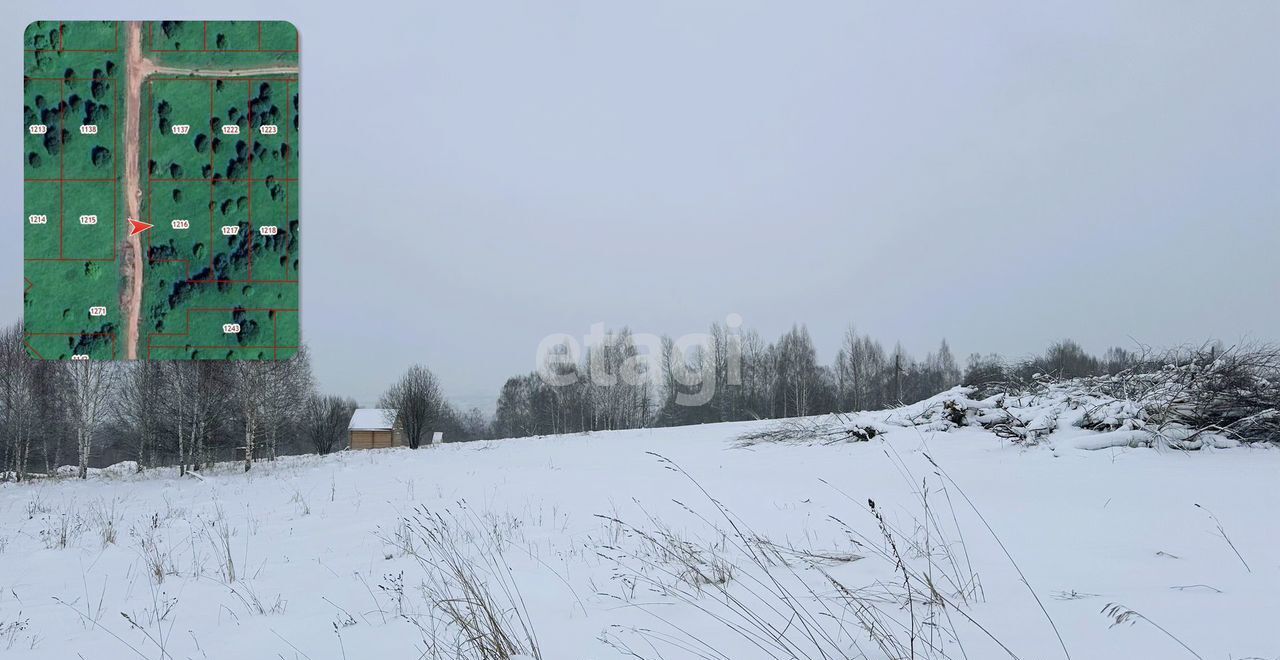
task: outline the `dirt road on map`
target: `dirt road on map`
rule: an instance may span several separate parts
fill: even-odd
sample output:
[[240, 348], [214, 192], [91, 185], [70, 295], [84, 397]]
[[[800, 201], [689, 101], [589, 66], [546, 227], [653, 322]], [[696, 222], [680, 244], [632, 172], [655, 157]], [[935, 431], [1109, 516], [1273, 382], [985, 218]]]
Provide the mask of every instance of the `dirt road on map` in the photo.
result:
[[[238, 69], [190, 69], [159, 66], [142, 55], [141, 22], [134, 21], [127, 24], [125, 134], [125, 184], [128, 218], [141, 220], [141, 207], [144, 201], [140, 173], [141, 94], [147, 77], [157, 74], [214, 78], [239, 77], [298, 73], [298, 66], [279, 66]], [[127, 237], [120, 266], [123, 285], [121, 289], [120, 307], [124, 315], [125, 331], [125, 359], [137, 360], [139, 331], [143, 290], [143, 258], [140, 234]]]
[[240, 69], [192, 69], [158, 66], [153, 66], [151, 72], [159, 74], [222, 78], [244, 77], [265, 75], [296, 74], [300, 69], [296, 66], [287, 66], [264, 67]]
[[[126, 74], [127, 84], [125, 114], [125, 181], [127, 217], [131, 219], [139, 219], [143, 194], [140, 181], [139, 144], [141, 109], [141, 93], [144, 80], [151, 72], [151, 63], [141, 56], [141, 23], [129, 21], [127, 29]], [[140, 236], [132, 235], [127, 238], [121, 265], [124, 284], [121, 296], [121, 308], [124, 313], [125, 331], [125, 358], [129, 360], [137, 359], [138, 336], [142, 298], [143, 259]]]

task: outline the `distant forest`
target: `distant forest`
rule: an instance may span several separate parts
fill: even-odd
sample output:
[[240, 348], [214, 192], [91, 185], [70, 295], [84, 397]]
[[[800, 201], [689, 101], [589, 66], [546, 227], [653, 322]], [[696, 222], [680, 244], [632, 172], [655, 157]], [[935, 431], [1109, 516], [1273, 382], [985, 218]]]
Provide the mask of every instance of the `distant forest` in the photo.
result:
[[[610, 373], [618, 373], [636, 352], [627, 329], [616, 332], [603, 358], [588, 351], [579, 364], [561, 368], [582, 374], [572, 385], [552, 386], [537, 372], [509, 378], [503, 386], [488, 433], [495, 438], [776, 418], [879, 409], [916, 402], [960, 384], [984, 385], [1029, 380], [1038, 373], [1067, 378], [1120, 372], [1136, 363], [1139, 355], [1122, 348], [1110, 348], [1100, 357], [1089, 354], [1073, 340], [1054, 342], [1043, 354], [1013, 361], [996, 354], [971, 354], [962, 367], [946, 340], [919, 360], [898, 344], [887, 350], [882, 343], [849, 327], [832, 364], [821, 364], [807, 328], [799, 324], [769, 344], [751, 329], [735, 333], [718, 324], [711, 327], [705, 345], [681, 353], [669, 338], [663, 338], [662, 373], [655, 383], [597, 385], [587, 374], [592, 359], [606, 363]], [[686, 385], [693, 378], [681, 378], [682, 372], [711, 376], [716, 384], [702, 405], [681, 405], [676, 398], [701, 392], [705, 384]], [[733, 346], [738, 347], [740, 358], [735, 374]]]
[[[945, 340], [921, 359], [849, 328], [832, 364], [820, 364], [807, 328], [797, 325], [770, 344], [752, 330], [733, 331], [713, 324], [703, 343], [681, 351], [670, 338], [662, 338], [657, 374], [602, 385], [591, 373], [622, 374], [643, 351], [626, 328], [609, 334], [604, 346], [589, 346], [576, 362], [559, 358], [553, 374], [575, 382], [553, 386], [538, 372], [510, 377], [501, 388], [494, 416], [473, 408], [463, 412], [447, 401], [437, 377], [424, 365], [412, 365], [382, 396], [378, 407], [396, 409], [410, 446], [426, 445], [434, 432], [443, 432], [446, 442], [787, 417], [883, 408], [917, 401], [961, 383], [977, 385], [1028, 380], [1037, 374], [1071, 377], [1116, 373], [1133, 365], [1139, 356], [1119, 347], [1094, 357], [1070, 339], [1054, 343], [1041, 355], [1011, 361], [996, 355], [970, 355], [962, 367]], [[88, 468], [129, 460], [144, 468], [169, 465], [196, 472], [212, 461], [242, 461], [248, 471], [256, 461], [297, 453], [327, 453], [347, 447], [347, 423], [357, 404], [352, 398], [317, 390], [306, 349], [291, 361], [191, 361], [122, 363], [30, 360], [24, 348], [21, 324], [0, 332], [0, 479], [21, 479], [60, 472], [83, 476]]]

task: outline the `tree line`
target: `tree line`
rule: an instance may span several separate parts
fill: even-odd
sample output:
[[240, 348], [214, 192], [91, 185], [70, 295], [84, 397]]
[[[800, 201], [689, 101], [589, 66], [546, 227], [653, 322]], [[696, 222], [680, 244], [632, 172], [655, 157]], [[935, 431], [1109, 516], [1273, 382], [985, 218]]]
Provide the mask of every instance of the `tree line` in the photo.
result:
[[[86, 477], [89, 467], [133, 460], [141, 468], [176, 465], [180, 473], [199, 471], [212, 462], [239, 461], [247, 472], [258, 460], [274, 460], [283, 454], [312, 453], [324, 454], [346, 447], [348, 423], [358, 404], [351, 398], [320, 392], [316, 386], [307, 349], [289, 361], [33, 361], [26, 353], [21, 323], [0, 331], [0, 480], [23, 480], [73, 464], [75, 476]], [[468, 438], [468, 419], [474, 428], [474, 416], [459, 414], [439, 396], [430, 400], [429, 425], [432, 431], [445, 431], [454, 439]]]
[[[756, 331], [715, 325], [693, 346], [665, 337], [647, 347], [626, 329], [607, 334], [608, 339], [573, 356], [564, 346], [552, 351], [541, 370], [508, 378], [499, 394], [495, 414], [490, 418], [477, 409], [461, 411], [449, 403], [436, 376], [428, 368], [413, 364], [380, 398], [378, 406], [395, 410], [409, 447], [418, 448], [439, 431], [450, 441], [708, 423], [878, 409], [921, 400], [961, 383], [979, 385], [1028, 380], [1041, 373], [1067, 378], [1118, 372], [1136, 363], [1136, 354], [1117, 347], [1096, 358], [1068, 339], [1055, 343], [1042, 354], [1019, 360], [973, 354], [962, 369], [945, 340], [922, 358], [913, 357], [899, 343], [888, 349], [880, 341], [849, 328], [831, 364], [821, 364], [807, 328], [799, 324], [768, 343]], [[77, 476], [85, 476], [90, 466], [132, 460], [141, 468], [176, 465], [180, 472], [198, 471], [212, 462], [239, 461], [247, 472], [255, 462], [295, 453], [327, 453], [347, 447], [347, 425], [358, 404], [351, 398], [318, 391], [305, 347], [290, 361], [38, 361], [26, 356], [21, 323], [0, 331], [0, 479], [23, 479], [74, 464]]]
[[822, 364], [806, 326], [795, 325], [773, 342], [766, 342], [756, 331], [713, 324], [699, 345], [682, 349], [670, 337], [662, 337], [657, 359], [647, 362], [655, 377], [630, 383], [602, 383], [588, 374], [603, 364], [615, 375], [627, 369], [626, 361], [642, 352], [626, 329], [610, 334], [607, 346], [588, 347], [578, 361], [557, 360], [552, 374], [569, 384], [550, 383], [545, 369], [509, 378], [502, 388], [488, 434], [496, 438], [777, 418], [878, 409], [916, 402], [960, 384], [983, 385], [1029, 380], [1039, 373], [1067, 378], [1114, 373], [1134, 365], [1138, 356], [1122, 348], [1111, 348], [1101, 357], [1092, 356], [1071, 339], [1054, 343], [1042, 354], [1012, 361], [995, 354], [971, 355], [962, 368], [945, 339], [923, 358], [915, 358], [898, 343], [887, 349], [880, 341], [849, 327], [831, 364]]

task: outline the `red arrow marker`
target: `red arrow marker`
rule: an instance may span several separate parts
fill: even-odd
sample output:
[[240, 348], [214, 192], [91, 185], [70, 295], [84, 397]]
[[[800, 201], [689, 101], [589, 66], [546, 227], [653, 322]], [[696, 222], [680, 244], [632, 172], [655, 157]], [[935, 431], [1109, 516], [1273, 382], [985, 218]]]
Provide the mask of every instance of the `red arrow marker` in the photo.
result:
[[130, 218], [129, 220], [130, 226], [130, 231], [129, 236], [132, 237], [152, 228], [154, 225]]

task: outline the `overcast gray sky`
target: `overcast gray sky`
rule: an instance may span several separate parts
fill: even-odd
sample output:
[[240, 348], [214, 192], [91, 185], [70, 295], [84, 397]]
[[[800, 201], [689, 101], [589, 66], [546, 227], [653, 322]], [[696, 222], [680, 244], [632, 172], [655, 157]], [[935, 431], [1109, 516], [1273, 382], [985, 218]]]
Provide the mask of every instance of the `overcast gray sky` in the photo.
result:
[[[734, 311], [770, 340], [797, 321], [807, 323], [826, 362], [848, 323], [921, 356], [945, 336], [956, 352], [1028, 353], [1067, 336], [1098, 352], [1113, 344], [1280, 338], [1280, 3], [1269, 0], [1220, 2], [970, 2], [947, 5], [886, 2], [603, 2], [592, 0], [420, 3], [373, 0], [345, 3], [231, 0], [166, 3], [160, 16], [154, 3], [124, 1], [3, 3], [11, 81], [0, 179], [10, 219], [21, 218], [19, 81], [22, 29], [32, 19], [289, 19], [302, 33], [303, 330], [324, 388], [369, 402], [412, 361], [429, 365], [458, 402], [491, 404], [506, 375], [532, 370], [538, 340], [552, 332], [584, 335], [592, 322], [673, 335], [700, 331]], [[21, 228], [14, 219], [0, 248], [0, 281], [8, 282], [0, 323], [21, 314]]]

